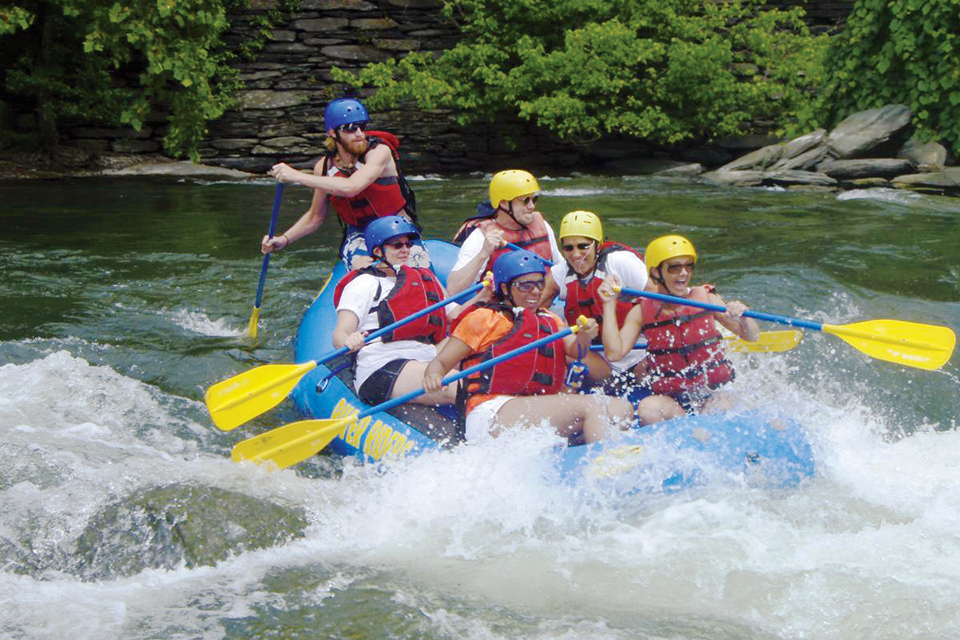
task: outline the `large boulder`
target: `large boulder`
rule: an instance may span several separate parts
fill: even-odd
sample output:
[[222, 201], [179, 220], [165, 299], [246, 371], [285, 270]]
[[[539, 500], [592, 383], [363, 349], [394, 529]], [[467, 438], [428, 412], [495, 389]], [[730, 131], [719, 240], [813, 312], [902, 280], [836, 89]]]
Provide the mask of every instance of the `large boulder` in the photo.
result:
[[928, 168], [932, 171], [942, 169], [947, 161], [947, 150], [941, 145], [933, 141], [925, 143], [915, 138], [911, 138], [904, 145], [897, 154], [897, 157], [908, 160], [921, 169]]
[[887, 105], [880, 108], [855, 113], [847, 118], [831, 131], [827, 139], [830, 154], [837, 158], [846, 159], [860, 157], [889, 140], [908, 126], [912, 115], [911, 109], [904, 105]]
[[281, 506], [252, 496], [214, 487], [175, 484], [143, 490], [105, 508], [93, 517], [77, 542], [77, 571], [84, 579], [99, 580], [134, 575], [146, 569], [209, 566], [243, 551], [277, 546], [304, 536], [307, 523], [303, 510]]
[[760, 171], [765, 170], [773, 165], [782, 158], [784, 150], [786, 145], [778, 143], [760, 148], [720, 167], [716, 172]]

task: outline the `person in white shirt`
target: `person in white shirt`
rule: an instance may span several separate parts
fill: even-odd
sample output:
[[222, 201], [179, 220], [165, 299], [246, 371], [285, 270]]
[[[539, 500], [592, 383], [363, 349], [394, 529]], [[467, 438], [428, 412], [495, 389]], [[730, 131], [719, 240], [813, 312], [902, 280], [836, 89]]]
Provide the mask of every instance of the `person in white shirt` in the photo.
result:
[[472, 218], [466, 221], [456, 235], [457, 239], [464, 238], [454, 266], [448, 278], [447, 283], [450, 294], [454, 295], [479, 281], [484, 274], [491, 270], [498, 257], [518, 247], [529, 250], [541, 257], [546, 265], [562, 261], [553, 230], [536, 207], [540, 187], [535, 177], [525, 170], [505, 170], [494, 175], [489, 185], [490, 207], [495, 207], [491, 215]]
[[[337, 323], [332, 336], [333, 347], [346, 347], [357, 354], [355, 385], [359, 398], [368, 404], [374, 405], [419, 389], [425, 367], [437, 355], [437, 346], [446, 339], [448, 327], [447, 313], [455, 314], [460, 307], [450, 312], [452, 304], [438, 309], [365, 344], [367, 335], [446, 298], [446, 292], [436, 275], [429, 269], [408, 266], [412, 247], [420, 244], [420, 234], [412, 223], [400, 216], [388, 216], [372, 221], [364, 230], [368, 253], [377, 261], [373, 265], [348, 273], [338, 285], [334, 297], [337, 313]], [[455, 384], [443, 390], [418, 396], [412, 402], [429, 405], [452, 404], [455, 399]]]

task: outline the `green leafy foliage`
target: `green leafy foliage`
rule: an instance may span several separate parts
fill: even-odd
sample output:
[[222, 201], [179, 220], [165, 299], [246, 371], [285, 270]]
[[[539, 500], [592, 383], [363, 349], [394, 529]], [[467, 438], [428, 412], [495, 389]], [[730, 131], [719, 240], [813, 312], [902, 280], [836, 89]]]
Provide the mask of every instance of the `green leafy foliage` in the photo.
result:
[[816, 103], [800, 116], [806, 126], [831, 126], [852, 113], [889, 104], [904, 104], [912, 108], [917, 134], [924, 139], [938, 139], [960, 155], [960, 0], [857, 0], [843, 32], [831, 43], [826, 64], [827, 79]]
[[591, 140], [614, 132], [665, 144], [692, 138], [713, 138], [740, 132], [745, 124], [761, 118], [788, 125], [796, 111], [810, 102], [810, 87], [819, 83], [824, 38], [811, 36], [802, 22], [802, 10], [764, 10], [762, 0], [720, 2], [679, 0], [445, 0], [445, 14], [459, 23], [465, 39], [442, 53], [416, 52], [402, 59], [368, 65], [356, 73], [334, 68], [334, 78], [355, 87], [370, 86], [378, 89], [369, 104], [376, 109], [414, 99], [422, 109], [454, 109], [461, 124], [517, 116], [545, 127], [566, 140]]
[[[221, 36], [228, 28], [227, 10], [233, 6], [239, 6], [247, 0], [139, 0], [131, 3], [112, 0], [22, 0], [0, 11], [0, 58], [7, 70], [2, 91], [9, 96], [30, 99], [38, 105], [39, 130], [54, 128], [63, 120], [129, 126], [136, 130], [161, 113], [166, 119], [165, 150], [173, 156], [188, 155], [197, 161], [197, 149], [207, 132], [207, 122], [220, 116], [234, 103], [230, 95], [240, 86], [237, 73], [228, 64], [235, 56], [222, 46]], [[253, 51], [269, 36], [270, 20], [278, 20], [279, 13], [273, 11], [259, 27], [259, 36], [245, 43]]]

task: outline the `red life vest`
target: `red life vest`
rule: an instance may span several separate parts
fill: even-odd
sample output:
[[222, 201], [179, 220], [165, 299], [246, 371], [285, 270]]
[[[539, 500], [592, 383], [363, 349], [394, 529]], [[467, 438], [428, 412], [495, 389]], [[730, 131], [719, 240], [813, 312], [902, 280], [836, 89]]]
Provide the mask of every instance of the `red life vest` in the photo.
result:
[[[463, 388], [466, 395], [489, 394], [523, 396], [556, 394], [562, 390], [566, 366], [566, 356], [562, 338], [535, 349], [531, 350], [500, 363], [487, 370], [470, 375], [465, 380]], [[555, 334], [561, 329], [557, 320], [545, 310], [536, 311], [524, 309], [514, 321], [514, 325], [508, 333], [481, 352], [476, 353], [463, 360], [461, 364], [462, 370], [531, 343], [544, 337]]]
[[[370, 310], [376, 312], [379, 326], [382, 328], [401, 320], [443, 299], [443, 290], [435, 275], [428, 269], [410, 267], [405, 265], [400, 268], [394, 288], [387, 295], [378, 305]], [[397, 328], [383, 335], [381, 339], [384, 343], [402, 340], [414, 340], [430, 344], [437, 344], [447, 336], [448, 324], [445, 309], [439, 308], [430, 313]], [[351, 271], [341, 279], [334, 292], [334, 305], [338, 305], [345, 286], [360, 274], [369, 274], [380, 278], [384, 275], [373, 266]], [[380, 295], [379, 283], [376, 296]]]
[[[602, 327], [602, 317], [603, 301], [598, 290], [608, 272], [606, 267], [607, 259], [612, 253], [619, 251], [627, 251], [643, 259], [636, 250], [626, 245], [616, 242], [606, 242], [601, 245], [594, 270], [582, 279], [568, 264], [568, 272], [564, 282], [566, 291], [564, 313], [567, 323], [573, 325], [580, 315], [595, 319]], [[629, 311], [635, 305], [635, 300], [627, 298], [620, 298], [617, 303], [616, 310], [618, 325], [622, 326]], [[624, 286], [631, 287], [631, 283], [624, 283]]]
[[[497, 223], [493, 218], [479, 219], [472, 225], [474, 229], [479, 229], [484, 232], [491, 228], [500, 229], [503, 233], [503, 240], [533, 252], [545, 259], [552, 262], [553, 258], [548, 227], [547, 223], [539, 212], [534, 212], [534, 220], [528, 225], [520, 229], [508, 229]], [[481, 274], [491, 270], [497, 258], [507, 252], [514, 250], [508, 247], [504, 247], [493, 252]], [[462, 228], [457, 235], [459, 236], [466, 230]], [[464, 225], [472, 223], [470, 219]]]
[[[328, 201], [343, 222], [349, 225], [363, 227], [375, 218], [395, 215], [405, 208], [408, 204], [402, 192], [399, 175], [379, 178], [358, 194], [349, 198], [341, 196], [328, 195]], [[358, 165], [362, 165], [366, 153], [382, 143], [387, 145], [396, 162], [399, 158], [397, 150], [399, 142], [395, 136], [386, 132], [369, 131], [367, 136], [368, 148], [358, 159]], [[322, 176], [348, 178], [360, 167], [355, 167], [349, 170], [342, 170], [330, 162], [335, 155], [331, 154], [325, 157], [322, 166]]]
[[[734, 373], [732, 366], [725, 358], [721, 343], [722, 337], [715, 323], [713, 312], [690, 306], [682, 305], [676, 307], [676, 316], [660, 316], [665, 304], [645, 297], [640, 303], [644, 322], [642, 329], [648, 343], [648, 371], [651, 376], [651, 387], [654, 393], [672, 395], [698, 387], [716, 388], [733, 379]], [[711, 284], [691, 288], [688, 298], [695, 301], [708, 302], [708, 294], [714, 290]]]

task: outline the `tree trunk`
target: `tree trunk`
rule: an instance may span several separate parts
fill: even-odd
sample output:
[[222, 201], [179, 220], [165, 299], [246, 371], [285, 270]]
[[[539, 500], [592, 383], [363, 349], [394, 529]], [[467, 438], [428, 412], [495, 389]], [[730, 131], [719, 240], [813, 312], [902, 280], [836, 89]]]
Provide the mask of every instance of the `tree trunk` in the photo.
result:
[[[42, 150], [49, 154], [55, 153], [58, 147], [59, 141], [56, 118], [54, 99], [49, 90], [41, 88], [37, 95], [37, 110], [39, 143]], [[50, 14], [52, 9], [48, 3], [40, 3], [40, 11], [41, 31], [39, 57], [39, 69], [49, 69], [52, 62], [54, 20]]]

